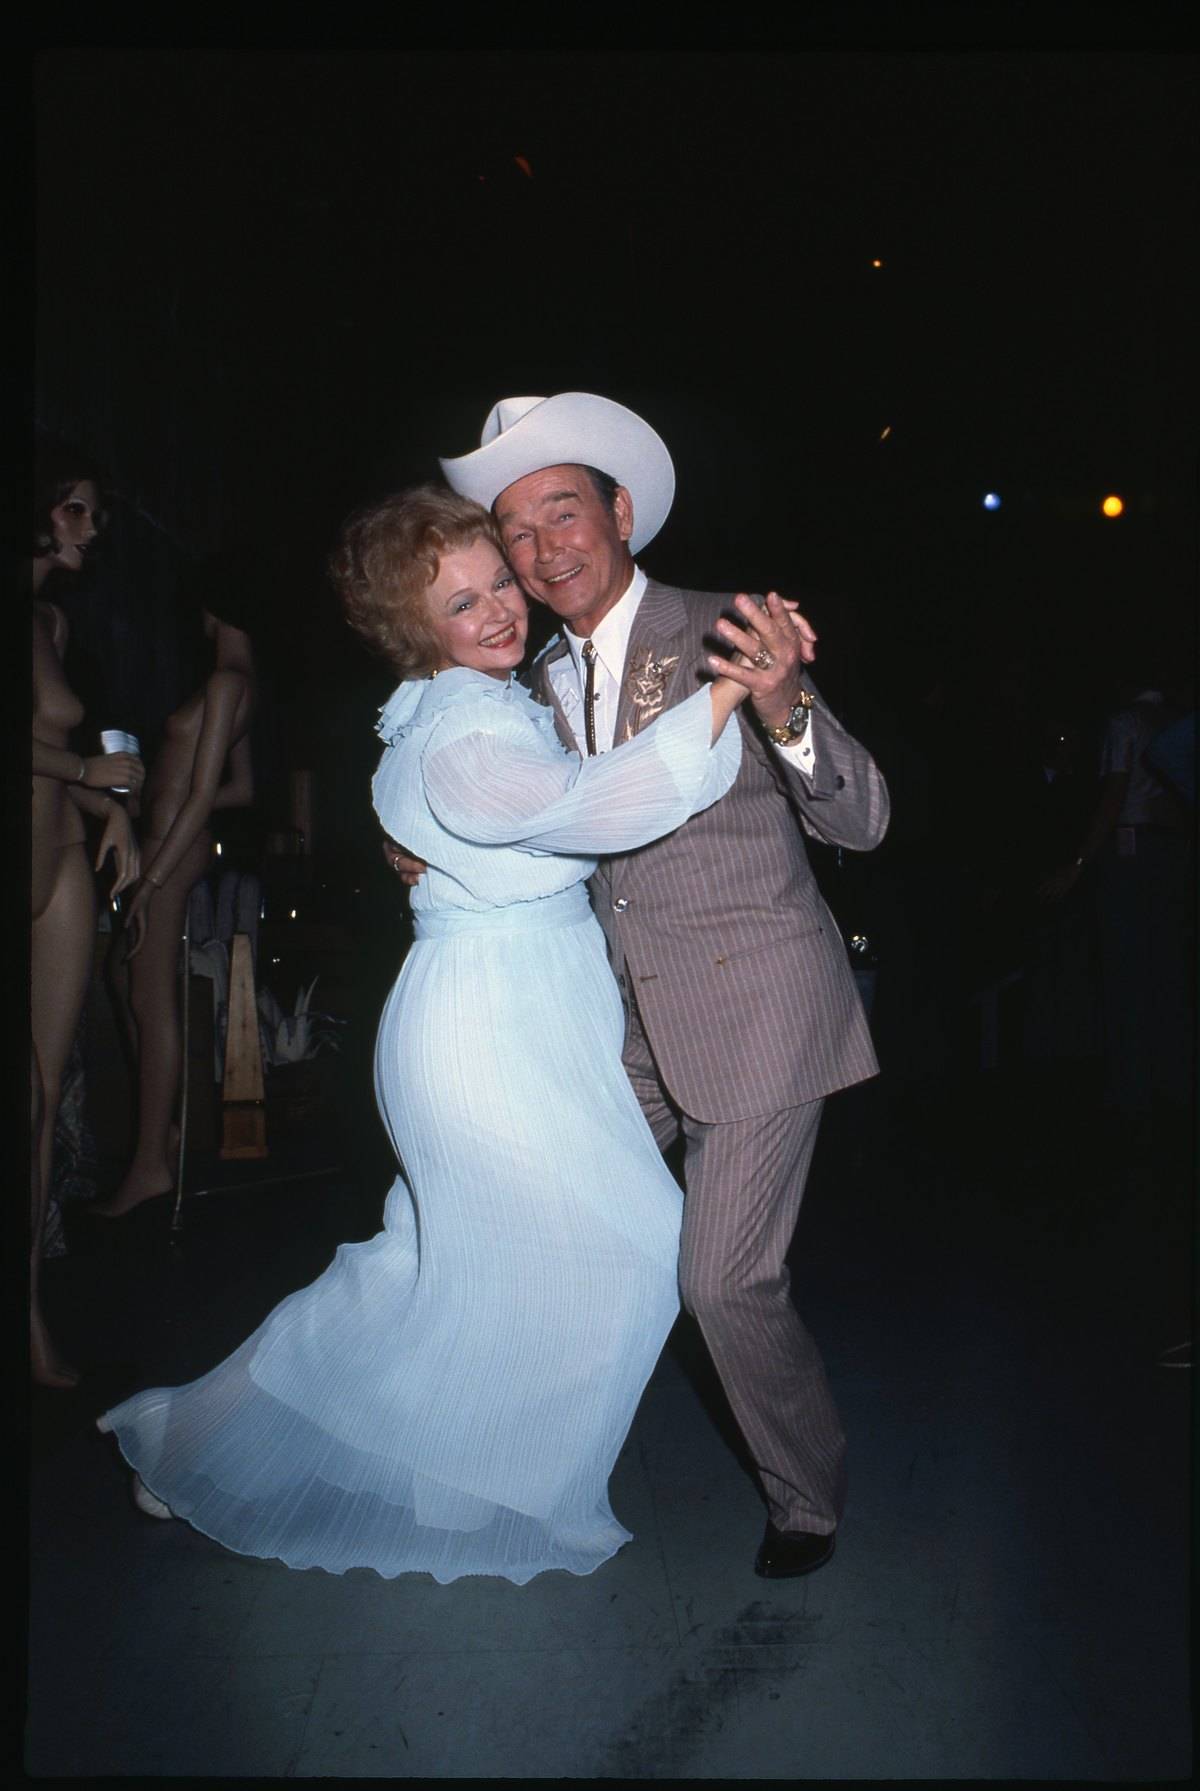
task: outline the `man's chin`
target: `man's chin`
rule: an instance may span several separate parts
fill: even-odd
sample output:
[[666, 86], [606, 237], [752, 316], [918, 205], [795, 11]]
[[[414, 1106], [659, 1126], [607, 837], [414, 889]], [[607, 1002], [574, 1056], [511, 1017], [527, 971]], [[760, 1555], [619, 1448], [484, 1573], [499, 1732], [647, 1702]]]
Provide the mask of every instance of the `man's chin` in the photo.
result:
[[577, 582], [573, 581], [561, 587], [528, 591], [531, 597], [560, 616], [568, 619], [573, 616], [588, 613], [594, 605], [589, 593]]

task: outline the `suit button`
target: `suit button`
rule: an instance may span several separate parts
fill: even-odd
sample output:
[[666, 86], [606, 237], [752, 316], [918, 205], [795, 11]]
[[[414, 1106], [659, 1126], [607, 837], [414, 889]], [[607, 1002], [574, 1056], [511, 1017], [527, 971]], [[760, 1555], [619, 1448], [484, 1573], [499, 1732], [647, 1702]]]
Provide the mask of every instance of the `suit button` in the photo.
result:
[[612, 908], [615, 913], [622, 913], [626, 912], [630, 904], [628, 898], [621, 897], [615, 900], [612, 904]]

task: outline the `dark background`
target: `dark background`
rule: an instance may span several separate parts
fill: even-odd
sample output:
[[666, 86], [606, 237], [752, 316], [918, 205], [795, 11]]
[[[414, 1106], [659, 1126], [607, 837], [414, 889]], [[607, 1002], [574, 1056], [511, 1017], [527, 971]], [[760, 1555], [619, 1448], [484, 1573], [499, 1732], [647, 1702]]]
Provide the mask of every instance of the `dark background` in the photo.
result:
[[[666, 579], [712, 588], [775, 587], [802, 597], [821, 634], [821, 686], [877, 751], [929, 701], [947, 729], [989, 734], [1013, 716], [1063, 705], [1094, 724], [1111, 698], [1113, 667], [1145, 640], [1178, 670], [1192, 665], [1195, 544], [1194, 58], [1157, 48], [417, 53], [361, 51], [52, 49], [37, 57], [37, 421], [86, 443], [111, 471], [119, 495], [103, 557], [65, 596], [90, 724], [155, 727], [193, 673], [176, 624], [179, 568], [217, 549], [253, 591], [268, 695], [257, 741], [264, 827], [285, 819], [288, 769], [314, 768], [319, 845], [367, 850], [373, 709], [390, 685], [341, 624], [322, 566], [343, 515], [383, 486], [436, 475], [436, 455], [467, 452], [497, 396], [588, 388], [628, 403], [660, 429], [676, 459], [679, 499], [643, 562]], [[1115, 523], [1098, 513], [1108, 490], [1128, 506]]]
[[[112, 523], [82, 577], [57, 582], [88, 727], [136, 726], [146, 740], [201, 673], [185, 573], [216, 552], [212, 601], [255, 605], [265, 693], [253, 742], [262, 800], [221, 830], [263, 877], [259, 967], [286, 1008], [320, 971], [313, 1005], [342, 1017], [342, 1052], [270, 1071], [262, 1168], [215, 1159], [220, 1089], [192, 1073], [187, 1192], [182, 1237], [149, 1210], [116, 1242], [75, 1237], [43, 1276], [51, 1332], [87, 1375], [80, 1393], [35, 1395], [29, 1771], [40, 1775], [380, 1772], [380, 1745], [409, 1762], [404, 1653], [419, 1632], [471, 1770], [685, 1773], [746, 1735], [750, 1772], [856, 1759], [928, 1783], [947, 1771], [1170, 1780], [1186, 1763], [1187, 1376], [1153, 1367], [1193, 1326], [1192, 1146], [1159, 1115], [1136, 1131], [1102, 1104], [1085, 890], [1059, 910], [1059, 944], [1082, 946], [1049, 1058], [1080, 1077], [1025, 1073], [1021, 991], [1002, 984], [1052, 926], [1032, 897], [1049, 853], [1073, 854], [1096, 791], [1098, 729], [1118, 675], [1149, 649], [1195, 702], [1195, 59], [1118, 40], [1154, 31], [1167, 6], [1076, 7], [1058, 48], [549, 53], [538, 9], [446, 12], [446, 30], [507, 33], [505, 53], [45, 49], [36, 60], [37, 421], [80, 438], [116, 481]], [[597, 1625], [534, 1610], [519, 1647], [555, 1646], [593, 1674], [593, 1709], [547, 1721], [553, 1661], [529, 1702], [512, 1701], [507, 1607], [406, 1585], [403, 1616], [353, 1576], [245, 1574], [181, 1524], [134, 1530], [125, 1477], [91, 1420], [133, 1390], [203, 1374], [351, 1237], [373, 1236], [395, 1157], [370, 1109], [373, 1025], [403, 945], [404, 894], [384, 867], [369, 803], [374, 711], [391, 682], [340, 621], [322, 566], [344, 514], [384, 485], [435, 475], [437, 455], [467, 452], [497, 397], [579, 388], [624, 400], [662, 431], [680, 475], [675, 512], [643, 557], [648, 571], [702, 588], [775, 587], [801, 597], [820, 631], [819, 685], [880, 760], [894, 801], [888, 839], [871, 855], [812, 853], [847, 937], [864, 925], [880, 960], [870, 1024], [885, 1074], [828, 1104], [791, 1268], [852, 1435], [853, 1529], [826, 1593], [747, 1604], [716, 1534], [742, 1535], [736, 1487], [668, 1377], [634, 1446], [644, 1523], [690, 1629], [649, 1673], [646, 1584]], [[87, 1073], [92, 1119], [115, 1183], [127, 1161], [130, 1100], [107, 1002], [93, 986]], [[1053, 717], [1080, 727], [1079, 793], [1047, 808], [1039, 737]], [[302, 864], [263, 846], [289, 819], [290, 771], [314, 773], [316, 854]], [[1041, 28], [1057, 7], [958, 2], [951, 28]], [[720, 1400], [686, 1324], [672, 1345], [712, 1411]], [[569, 15], [597, 44], [622, 42], [620, 14], [592, 6]], [[838, 1675], [842, 1691], [812, 1739], [802, 1696]], [[1118, 13], [1109, 49], [1073, 41]], [[336, 1150], [305, 1116], [335, 1105]], [[999, 1074], [981, 1049], [990, 989]], [[575, 1732], [562, 1761], [537, 1732]], [[404, 7], [398, 29], [420, 31], [429, 9]], [[1107, 490], [1128, 506], [1116, 523], [1098, 514]]]

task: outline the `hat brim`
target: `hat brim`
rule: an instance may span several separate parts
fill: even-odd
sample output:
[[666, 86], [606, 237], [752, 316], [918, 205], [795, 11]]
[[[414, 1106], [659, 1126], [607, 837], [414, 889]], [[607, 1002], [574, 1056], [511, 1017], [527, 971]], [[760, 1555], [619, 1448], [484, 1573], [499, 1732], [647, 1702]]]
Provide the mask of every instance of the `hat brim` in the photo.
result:
[[608, 474], [629, 491], [633, 506], [633, 528], [629, 545], [635, 555], [657, 535], [671, 510], [676, 480], [670, 455], [660, 436], [636, 414], [614, 401], [593, 394], [572, 392], [552, 396], [531, 407], [518, 421], [469, 455], [439, 460], [450, 488], [490, 509], [504, 489], [529, 474], [559, 464], [586, 464]]

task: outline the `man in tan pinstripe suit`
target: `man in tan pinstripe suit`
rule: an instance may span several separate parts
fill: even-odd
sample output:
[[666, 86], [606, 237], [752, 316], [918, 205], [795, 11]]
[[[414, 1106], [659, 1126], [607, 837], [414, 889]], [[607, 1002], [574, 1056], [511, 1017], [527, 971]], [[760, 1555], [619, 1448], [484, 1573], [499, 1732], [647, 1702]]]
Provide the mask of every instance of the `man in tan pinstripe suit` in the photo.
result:
[[[553, 608], [564, 627], [533, 668], [532, 690], [553, 706], [563, 742], [582, 751], [604, 751], [692, 692], [717, 662], [747, 685], [742, 769], [729, 795], [666, 838], [601, 865], [591, 887], [629, 1014], [625, 1064], [656, 1138], [664, 1148], [682, 1129], [687, 1149], [680, 1277], [683, 1302], [697, 1319], [757, 1467], [770, 1515], [754, 1567], [766, 1578], [807, 1573], [829, 1559], [845, 1494], [844, 1437], [818, 1352], [791, 1302], [786, 1264], [825, 1095], [873, 1075], [877, 1068], [856, 987], [836, 925], [816, 888], [801, 835], [864, 851], [881, 841], [889, 818], [887, 789], [868, 752], [841, 728], [807, 678], [816, 636], [771, 593], [763, 607], [744, 597], [683, 591], [646, 577], [632, 557], [662, 526], [674, 495], [674, 473], [666, 446], [641, 418], [591, 393], [500, 401], [485, 425], [479, 450], [441, 464], [451, 486], [494, 509], [513, 566], [529, 596]], [[711, 656], [717, 641], [740, 660], [731, 668]]]

